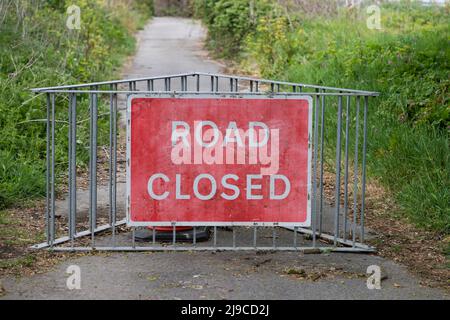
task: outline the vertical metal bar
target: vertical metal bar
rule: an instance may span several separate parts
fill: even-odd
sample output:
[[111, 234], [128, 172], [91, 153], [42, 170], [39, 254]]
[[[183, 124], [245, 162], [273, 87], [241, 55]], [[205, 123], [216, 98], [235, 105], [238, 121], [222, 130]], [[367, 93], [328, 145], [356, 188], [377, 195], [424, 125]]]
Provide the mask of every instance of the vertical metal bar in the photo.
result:
[[297, 238], [298, 234], [297, 236], [298, 231], [298, 227], [294, 227], [294, 247], [297, 251]]
[[183, 91], [187, 91], [187, 77], [185, 76], [182, 78], [184, 79], [183, 82], [184, 84]]
[[365, 230], [364, 229], [364, 221], [365, 198], [366, 176], [366, 165], [367, 131], [367, 121], [368, 105], [368, 101], [369, 97], [365, 95], [364, 100], [364, 108], [363, 139], [363, 143], [362, 176], [361, 206], [360, 227], [361, 228], [360, 233], [360, 239], [361, 243], [364, 243]]
[[172, 223], [173, 228], [172, 231], [172, 243], [175, 248], [176, 242], [176, 227], [175, 223]]
[[[313, 247], [317, 246], [316, 245], [317, 219], [317, 177], [318, 145], [318, 141], [319, 107], [319, 96], [316, 96], [315, 102], [315, 106], [314, 111], [315, 109], [314, 120], [314, 137], [313, 148], [314, 146], [313, 157], [314, 157], [313, 162], [313, 193], [311, 201], [312, 201], [312, 215], [311, 219], [312, 221], [312, 225]], [[311, 137], [308, 138], [311, 139]]]
[[135, 234], [136, 228], [134, 227], [132, 227], [132, 248], [135, 249], [136, 245], [136, 239]]
[[155, 245], [156, 241], [156, 230], [155, 228], [157, 227], [152, 227], [152, 242], [153, 246]]
[[253, 92], [253, 81], [250, 81], [250, 92]]
[[[93, 141], [92, 143], [93, 137], [93, 95], [91, 92], [89, 95], [89, 122], [90, 120], [89, 137], [89, 229], [93, 234], [92, 225], [92, 217], [93, 195], [93, 187], [92, 185], [93, 181], [92, 177], [93, 163], [92, 159], [93, 153]], [[129, 83], [129, 87], [131, 91], [131, 83]], [[92, 87], [91, 90], [93, 89]]]
[[233, 92], [234, 90], [234, 83], [233, 85], [234, 81], [233, 78], [231, 78], [229, 79], [230, 83], [230, 92]]
[[353, 218], [352, 237], [353, 247], [355, 247], [356, 237], [356, 231], [357, 215], [358, 209], [357, 205], [358, 191], [358, 159], [359, 127], [359, 120], [360, 100], [360, 96], [357, 96], [356, 101], [356, 114], [355, 119], [356, 117], [355, 130], [355, 144], [354, 167], [354, 185], [353, 196], [354, 200], [353, 207]]
[[339, 229], [340, 231], [339, 225], [340, 203], [340, 186], [341, 176], [340, 178], [341, 172], [341, 145], [342, 113], [342, 96], [338, 97], [337, 127], [337, 131], [336, 154], [336, 171], [335, 194], [335, 228], [334, 241], [334, 245], [337, 245], [337, 239], [339, 236]]
[[[320, 154], [320, 199], [319, 222], [319, 234], [323, 233], [322, 232], [323, 218], [324, 196], [324, 181], [323, 177], [324, 173], [324, 138], [325, 116], [325, 96], [322, 96], [321, 99], [321, 140], [320, 145], [321, 143]], [[322, 90], [322, 93], [325, 93], [325, 90]]]
[[232, 234], [232, 244], [233, 248], [236, 248], [236, 233], [235, 228], [233, 225]]
[[69, 140], [69, 144], [70, 152], [69, 156], [70, 186], [69, 188], [70, 196], [69, 234], [73, 247], [74, 243], [74, 236], [76, 232], [76, 219], [77, 201], [76, 194], [77, 196], [76, 185], [77, 170], [76, 167], [76, 141], [77, 109], [77, 100], [76, 94], [71, 94], [70, 105], [70, 111]]
[[196, 87], [198, 93], [200, 90], [200, 76], [198, 73], [196, 76]]
[[237, 78], [235, 81], [235, 91], [238, 92], [239, 92], [239, 81]]
[[[90, 136], [90, 186], [89, 184], [90, 192], [90, 223], [91, 237], [92, 247], [95, 247], [95, 233], [94, 231], [96, 227], [97, 193], [97, 120], [98, 116], [97, 111], [97, 107], [98, 97], [96, 93], [92, 93], [90, 96], [90, 121], [91, 125]], [[97, 90], [96, 86], [93, 90]]]
[[[94, 153], [92, 158], [93, 160], [93, 185], [94, 189], [93, 196], [93, 217], [92, 224], [93, 222], [92, 230], [95, 230], [97, 223], [97, 166], [97, 137], [98, 131], [97, 127], [98, 123], [98, 96], [95, 92], [93, 102], [94, 106], [93, 111], [93, 135], [94, 133], [93, 141], [93, 145], [94, 145], [93, 149]], [[95, 239], [95, 234], [93, 231], [93, 239]], [[98, 90], [97, 86], [94, 90]]]
[[55, 182], [56, 184], [55, 177], [55, 123], [56, 125], [55, 118], [55, 94], [51, 94], [51, 103], [52, 107], [51, 114], [52, 123], [51, 132], [51, 205], [50, 228], [50, 244], [52, 248], [55, 237]]
[[297, 90], [295, 85], [293, 86], [292, 87], [292, 92], [294, 92], [294, 94]]
[[255, 91], [258, 92], [259, 92], [259, 84], [258, 80], [255, 84]]
[[276, 248], [276, 227], [275, 224], [272, 228], [272, 234], [273, 244], [273, 248]]
[[271, 92], [273, 93], [274, 91], [274, 83], [272, 83], [270, 84], [271, 88]]
[[129, 91], [133, 91], [133, 83], [131, 82], [129, 82]]
[[254, 225], [253, 240], [253, 245], [256, 250], [257, 244], [257, 225]]
[[211, 92], [214, 92], [214, 76], [211, 76]]
[[194, 225], [193, 230], [193, 244], [195, 248], [197, 243], [196, 239], [197, 235], [196, 237], [196, 228]]
[[347, 96], [346, 111], [346, 117], [345, 140], [345, 169], [344, 178], [344, 214], [343, 237], [345, 241], [347, 239], [347, 235], [348, 203], [348, 172], [349, 170], [348, 165], [349, 155], [348, 157], [349, 147], [349, 135], [350, 113], [350, 105], [351, 103], [350, 96]]
[[46, 98], [47, 115], [46, 124], [46, 211], [45, 215], [46, 231], [46, 240], [49, 245], [50, 241], [50, 228], [51, 204], [51, 183], [50, 179], [51, 169], [50, 167], [51, 163], [50, 147], [51, 143], [51, 138], [50, 134], [51, 130], [51, 124], [50, 120], [51, 112], [51, 97], [49, 93], [47, 93]]
[[69, 93], [68, 122], [68, 237], [73, 244], [72, 223], [73, 214], [72, 209], [72, 201], [73, 203], [72, 195], [73, 197], [72, 190], [72, 113], [73, 97], [73, 93]]
[[[154, 91], [154, 80], [152, 80], [154, 79], [150, 80], [150, 85], [151, 91]], [[117, 84], [116, 86], [116, 92], [117, 90]]]
[[135, 80], [133, 83], [133, 90], [136, 91], [137, 91], [137, 84]]
[[280, 92], [280, 84], [277, 84], [277, 92]]
[[303, 87], [301, 86], [298, 87], [298, 92], [302, 92], [303, 91]]
[[217, 246], [217, 226], [214, 226], [214, 241], [213, 239], [214, 248], [218, 247]]
[[147, 91], [152, 91], [151, 84], [151, 80], [147, 80]]
[[219, 78], [218, 76], [214, 77], [216, 78], [215, 81], [215, 91], [218, 92], [219, 90]]
[[[113, 93], [110, 93], [109, 124], [109, 175], [108, 180], [109, 202], [109, 223], [112, 227], [112, 211], [113, 203], [112, 205], [113, 199], [113, 151], [114, 153], [113, 138], [113, 130], [114, 122], [113, 124], [114, 102]], [[110, 88], [112, 92], [113, 90], [113, 85], [110, 85]]]
[[[115, 234], [116, 230], [117, 206], [117, 119], [118, 97], [117, 93], [113, 93], [113, 108], [112, 112], [113, 118], [112, 117], [113, 122], [112, 129], [112, 143], [113, 147], [111, 155], [112, 161], [112, 206], [111, 213], [112, 221], [111, 219], [112, 230], [113, 246], [115, 246]], [[153, 90], [153, 79], [151, 82], [151, 90]], [[114, 90], [117, 91], [117, 84], [114, 85]]]

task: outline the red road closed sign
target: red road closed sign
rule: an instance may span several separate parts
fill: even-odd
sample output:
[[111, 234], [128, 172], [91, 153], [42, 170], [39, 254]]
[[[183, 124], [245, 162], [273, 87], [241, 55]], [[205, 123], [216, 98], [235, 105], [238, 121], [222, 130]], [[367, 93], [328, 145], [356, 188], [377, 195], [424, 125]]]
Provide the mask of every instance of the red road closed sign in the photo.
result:
[[312, 100], [308, 97], [271, 98], [252, 95], [236, 97], [225, 97], [210, 95], [182, 95], [178, 97], [167, 95], [145, 96], [133, 95], [128, 98], [127, 123], [127, 221], [129, 226], [169, 226], [176, 222], [176, 226], [198, 225], [265, 225], [310, 226], [311, 216], [311, 142]]

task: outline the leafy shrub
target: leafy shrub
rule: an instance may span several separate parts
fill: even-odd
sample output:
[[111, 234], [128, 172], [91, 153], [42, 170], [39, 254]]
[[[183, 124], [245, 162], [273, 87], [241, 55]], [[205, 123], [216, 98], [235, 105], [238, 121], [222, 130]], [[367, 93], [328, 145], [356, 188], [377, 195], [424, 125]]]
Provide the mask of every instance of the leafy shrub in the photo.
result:
[[250, 0], [200, 0], [194, 2], [194, 12], [197, 17], [201, 17], [207, 25], [209, 29], [209, 44], [215, 49], [217, 54], [223, 57], [229, 57], [238, 53], [241, 48], [241, 45], [244, 39], [252, 30], [256, 25], [259, 18], [269, 13], [272, 7], [269, 0], [262, 0], [258, 1]]

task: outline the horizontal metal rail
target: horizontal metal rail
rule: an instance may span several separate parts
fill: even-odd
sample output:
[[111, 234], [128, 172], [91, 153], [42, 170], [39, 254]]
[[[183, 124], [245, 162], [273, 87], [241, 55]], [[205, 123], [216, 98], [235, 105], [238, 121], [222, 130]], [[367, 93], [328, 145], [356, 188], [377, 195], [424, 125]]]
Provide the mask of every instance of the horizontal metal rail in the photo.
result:
[[81, 251], [81, 252], [98, 250], [105, 251], [117, 251], [121, 252], [132, 251], [266, 251], [270, 252], [279, 251], [296, 251], [306, 253], [342, 252], [357, 253], [370, 253], [375, 252], [375, 249], [369, 249], [353, 247], [290, 247], [277, 247], [275, 248], [271, 246], [254, 248], [254, 246], [238, 247], [226, 246], [228, 247], [200, 247], [174, 246], [169, 245], [164, 247], [160, 246], [127, 246], [107, 247], [103, 246], [99, 247], [60, 247], [48, 248], [52, 251], [74, 252]]
[[[373, 252], [377, 250], [374, 247], [360, 243], [353, 243], [352, 241], [340, 238], [337, 238], [337, 243], [360, 250], [364, 250], [368, 252]], [[284, 228], [300, 234], [314, 235], [312, 230], [300, 227], [292, 228], [294, 227], [282, 227]], [[58, 238], [53, 241], [53, 246], [61, 244], [66, 243], [72, 240], [70, 237], [66, 236]], [[73, 238], [76, 239], [92, 235], [92, 233], [89, 229], [85, 231], [79, 232], [74, 235]], [[104, 231], [110, 230], [112, 226], [109, 224], [105, 224], [95, 229], [94, 234], [100, 233]], [[48, 242], [44, 242], [32, 246], [31, 249], [39, 249], [50, 248], [51, 246]], [[326, 240], [333, 241], [336, 237], [323, 233], [321, 234], [317, 234], [317, 237]], [[114, 224], [116, 227], [127, 224], [125, 219], [119, 221]], [[196, 246], [182, 246], [186, 250], [192, 250]], [[251, 247], [255, 249], [255, 246]], [[318, 248], [317, 246], [312, 248]], [[325, 247], [329, 249], [331, 247]], [[273, 249], [273, 245], [271, 248]]]
[[314, 85], [301, 83], [280, 81], [271, 80], [254, 78], [250, 77], [240, 76], [233, 76], [221, 74], [214, 74], [199, 72], [195, 73], [197, 74], [206, 76], [210, 76], [212, 75], [217, 76], [223, 78], [231, 79], [235, 79], [243, 81], [251, 81], [260, 83], [281, 85], [288, 86], [293, 86], [307, 88], [324, 90], [339, 91], [351, 93], [357, 93], [361, 95], [378, 96], [380, 92], [374, 92], [370, 91], [360, 90], [341, 88], [325, 86]]
[[125, 79], [121, 80], [106, 81], [89, 83], [59, 86], [36, 88], [30, 90], [37, 93], [44, 92], [56, 92], [59, 90], [92, 87], [97, 87], [101, 86], [132, 83], [154, 80], [159, 80], [200, 76], [226, 79], [230, 79], [236, 81], [247, 81], [260, 84], [269, 84], [281, 86], [308, 88], [316, 90], [325, 90], [349, 93], [353, 93], [366, 96], [378, 96], [379, 92], [341, 88], [325, 86], [314, 85], [302, 83], [278, 81], [241, 76], [236, 76], [199, 72], [194, 72], [192, 73], [185, 73], [172, 75], [149, 77]]
[[[61, 244], [66, 243], [72, 240], [70, 236], [64, 236], [66, 237], [61, 237], [54, 240], [52, 244], [53, 245], [57, 245]], [[76, 233], [73, 235], [73, 239], [77, 239], [88, 236], [92, 235], [92, 232], [90, 230], [86, 230], [81, 232]], [[94, 234], [102, 232], [108, 230], [110, 230], [112, 226], [111, 224], [106, 224], [96, 228], [94, 231]], [[44, 242], [32, 246], [31, 249], [42, 249], [51, 247], [50, 243], [46, 242]], [[124, 219], [119, 221], [114, 224], [113, 225], [117, 227], [126, 224], [126, 219]]]
[[48, 87], [36, 88], [32, 88], [31, 91], [36, 92], [49, 92], [49, 90], [69, 89], [82, 88], [99, 86], [117, 84], [126, 84], [132, 82], [138, 82], [152, 80], [162, 80], [168, 78], [177, 78], [187, 76], [195, 76], [195, 73], [183, 73], [181, 74], [170, 75], [164, 76], [146, 77], [117, 80], [97, 82], [69, 85], [58, 86]]
[[[269, 92], [271, 91], [263, 92], [237, 92], [219, 91], [215, 92], [203, 91], [176, 91], [178, 90], [170, 91], [144, 91], [116, 90], [118, 91], [110, 90], [66, 90], [52, 89], [44, 92], [47, 93], [62, 93], [85, 94], [132, 94], [153, 94], [151, 95], [159, 94], [163, 95], [169, 94], [174, 96], [190, 94], [195, 95], [201, 95], [208, 94], [218, 96], [234, 96], [238, 97], [244, 94], [247, 95], [253, 95], [258, 96], [258, 95], [272, 97], [277, 98], [281, 98], [284, 96], [351, 96], [357, 97], [376, 96], [376, 95], [369, 93], [365, 94], [355, 93], [347, 93], [341, 92], [337, 93], [321, 92], [306, 92], [300, 93], [284, 92]], [[270, 93], [274, 94], [271, 96]]]

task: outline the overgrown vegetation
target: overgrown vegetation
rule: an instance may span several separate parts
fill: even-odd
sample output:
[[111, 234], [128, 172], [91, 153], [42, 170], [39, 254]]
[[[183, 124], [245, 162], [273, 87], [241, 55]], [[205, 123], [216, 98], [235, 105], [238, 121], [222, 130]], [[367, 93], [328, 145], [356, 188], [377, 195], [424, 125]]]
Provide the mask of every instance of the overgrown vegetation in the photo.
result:
[[[152, 14], [152, 0], [119, 0], [115, 1], [89, 0], [64, 1], [60, 0], [5, 0], [0, 2], [0, 195], [0, 209], [25, 200], [41, 196], [45, 193], [46, 119], [45, 97], [33, 95], [28, 89], [35, 87], [41, 87], [102, 80], [111, 78], [122, 64], [124, 58], [133, 52], [135, 44], [133, 34]], [[78, 115], [79, 124], [77, 135], [80, 154], [77, 160], [79, 165], [85, 165], [87, 160], [86, 148], [89, 122], [84, 120], [88, 118], [88, 108], [81, 100]], [[68, 103], [58, 103], [56, 134], [62, 137], [67, 136], [67, 110], [64, 106]], [[69, 16], [66, 11], [70, 5], [80, 6], [81, 30], [71, 30], [65, 25]], [[59, 169], [66, 160], [67, 139], [57, 139], [56, 165]], [[108, 124], [101, 120], [99, 126], [100, 143], [107, 130]]]
[[331, 86], [379, 91], [382, 96], [371, 100], [369, 118], [368, 173], [370, 178], [378, 180], [393, 193], [401, 211], [417, 224], [429, 229], [448, 234], [450, 230], [450, 152], [449, 147], [450, 117], [449, 96], [450, 46], [448, 37], [450, 33], [449, 16], [449, 7], [422, 6], [409, 2], [381, 5], [381, 30], [367, 28], [366, 21], [368, 17], [365, 7], [340, 7], [333, 1], [306, 0], [284, 1], [260, 0], [194, 0], [195, 14], [202, 19], [209, 29], [209, 45], [219, 56], [238, 60], [242, 66], [254, 72], [255, 67], [263, 77]]
[[154, 0], [154, 6], [155, 16], [167, 16], [188, 17], [192, 17], [192, 9], [190, 0]]

